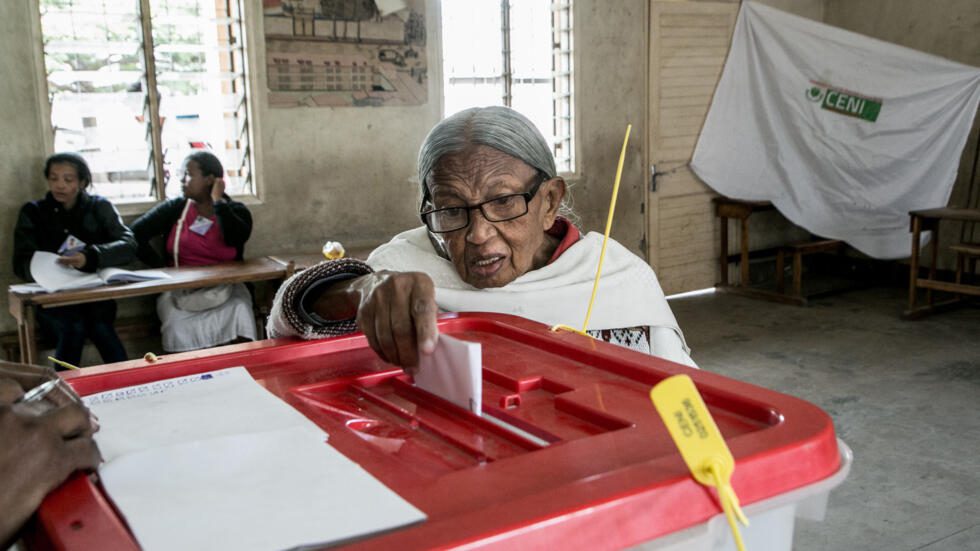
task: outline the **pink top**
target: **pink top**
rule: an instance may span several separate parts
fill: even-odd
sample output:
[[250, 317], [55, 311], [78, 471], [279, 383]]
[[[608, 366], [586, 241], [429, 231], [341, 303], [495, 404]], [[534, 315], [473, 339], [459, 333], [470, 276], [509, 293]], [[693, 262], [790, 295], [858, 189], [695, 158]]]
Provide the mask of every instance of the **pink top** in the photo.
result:
[[[220, 226], [215, 215], [208, 218], [212, 223], [205, 233], [201, 235], [190, 228], [198, 217], [196, 206], [192, 200], [186, 214], [180, 237], [179, 256], [179, 265], [184, 266], [199, 266], [215, 264], [234, 260], [237, 253], [235, 247], [227, 245], [224, 241]], [[177, 224], [174, 224], [168, 236], [166, 247], [170, 264], [173, 258], [174, 240]]]

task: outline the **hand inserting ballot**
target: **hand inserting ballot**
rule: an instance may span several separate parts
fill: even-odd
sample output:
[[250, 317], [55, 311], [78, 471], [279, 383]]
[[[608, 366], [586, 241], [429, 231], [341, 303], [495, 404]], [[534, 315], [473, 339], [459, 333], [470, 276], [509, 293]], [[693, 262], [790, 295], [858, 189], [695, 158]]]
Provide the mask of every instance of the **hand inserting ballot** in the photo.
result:
[[438, 312], [432, 280], [427, 274], [416, 272], [379, 271], [340, 283], [322, 295], [313, 308], [326, 319], [342, 319], [356, 317], [357, 326], [365, 335], [371, 348], [385, 361], [402, 367], [410, 373], [414, 373], [418, 366], [420, 354], [432, 354], [438, 339], [437, 316]]

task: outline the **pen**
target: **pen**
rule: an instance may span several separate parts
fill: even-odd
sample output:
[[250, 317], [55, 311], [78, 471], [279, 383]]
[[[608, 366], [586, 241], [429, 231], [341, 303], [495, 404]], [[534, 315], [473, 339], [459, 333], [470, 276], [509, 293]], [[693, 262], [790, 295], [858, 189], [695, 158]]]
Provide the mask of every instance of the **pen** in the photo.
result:
[[14, 403], [33, 402], [42, 400], [53, 390], [57, 387], [60, 382], [60, 379], [51, 379], [29, 390], [16, 400]]
[[48, 355], [47, 359], [51, 361], [57, 365], [73, 370], [79, 370], [80, 368], [69, 363], [55, 358]]
[[56, 406], [51, 403], [44, 401], [47, 396], [61, 384], [61, 379], [51, 379], [29, 390], [20, 397], [13, 403], [12, 407], [17, 410], [23, 413], [30, 413], [36, 415], [42, 414]]

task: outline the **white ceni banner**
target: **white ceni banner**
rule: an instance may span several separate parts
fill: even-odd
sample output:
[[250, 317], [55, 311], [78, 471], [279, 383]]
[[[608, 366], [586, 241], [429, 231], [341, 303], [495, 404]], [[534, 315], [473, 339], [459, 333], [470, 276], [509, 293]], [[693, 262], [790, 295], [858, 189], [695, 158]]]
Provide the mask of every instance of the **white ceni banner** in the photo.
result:
[[732, 45], [692, 160], [692, 169], [710, 186], [723, 195], [739, 199], [771, 201], [790, 221], [821, 237], [840, 239], [874, 258], [893, 259], [910, 255], [909, 210], [947, 206], [961, 156], [980, 98], [980, 70], [746, 1], [742, 6], [735, 29]]

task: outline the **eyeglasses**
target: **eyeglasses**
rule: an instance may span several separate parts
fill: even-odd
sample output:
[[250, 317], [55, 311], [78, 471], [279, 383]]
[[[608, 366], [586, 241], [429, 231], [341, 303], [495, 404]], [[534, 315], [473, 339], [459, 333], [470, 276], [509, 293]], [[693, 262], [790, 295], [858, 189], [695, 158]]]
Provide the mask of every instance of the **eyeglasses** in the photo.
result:
[[470, 212], [479, 209], [486, 220], [490, 222], [503, 222], [515, 219], [525, 215], [528, 211], [528, 205], [537, 193], [542, 183], [547, 180], [545, 175], [539, 172], [529, 190], [523, 193], [510, 194], [496, 197], [475, 205], [428, 210], [420, 213], [423, 222], [432, 233], [447, 233], [466, 228], [470, 223]]

